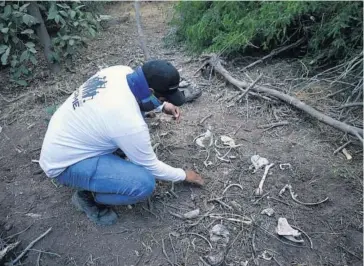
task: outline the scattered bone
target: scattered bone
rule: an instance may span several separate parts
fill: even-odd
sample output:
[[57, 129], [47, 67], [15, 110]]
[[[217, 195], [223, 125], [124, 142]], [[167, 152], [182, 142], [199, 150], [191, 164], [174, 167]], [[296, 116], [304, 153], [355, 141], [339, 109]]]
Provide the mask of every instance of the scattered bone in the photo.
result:
[[211, 242], [218, 242], [224, 245], [227, 245], [229, 241], [229, 232], [225, 226], [221, 224], [216, 224], [218, 225], [213, 226], [213, 228], [209, 231], [210, 237]]
[[264, 214], [269, 216], [269, 217], [273, 215], [274, 213], [274, 209], [272, 208], [267, 208], [263, 210], [262, 210], [261, 214]]
[[291, 236], [282, 236], [284, 237], [288, 240], [289, 240], [295, 243], [304, 243], [304, 240], [302, 239], [296, 239], [295, 237]]
[[212, 133], [208, 128], [207, 131], [203, 134], [199, 136], [195, 139], [195, 143], [199, 146], [203, 148], [205, 148], [210, 147], [213, 143], [213, 135]]
[[264, 195], [263, 194], [263, 186], [267, 175], [270, 168], [274, 166], [274, 163], [272, 163], [270, 164], [265, 166], [265, 171], [261, 180], [258, 187], [255, 192], [255, 195], [260, 196]]
[[198, 217], [200, 213], [200, 209], [196, 209], [194, 210], [183, 214], [183, 217], [186, 219], [193, 219]]
[[249, 261], [241, 261], [240, 264], [240, 266], [248, 266]]
[[231, 138], [227, 136], [223, 135], [220, 138], [224, 145], [228, 146], [232, 147], [230, 146], [235, 146], [235, 142], [234, 139]]
[[297, 243], [302, 243], [305, 241], [302, 239], [295, 238], [301, 236], [301, 233], [297, 230], [293, 229], [289, 224], [286, 218], [284, 218], [280, 217], [278, 220], [278, 224], [276, 228], [276, 233], [281, 236], [282, 236], [291, 241]]
[[223, 145], [233, 148], [235, 148], [241, 146], [243, 145], [241, 144], [237, 145], [236, 143], [235, 145], [235, 140], [230, 137], [226, 136], [227, 135], [222, 135], [220, 138], [221, 142], [222, 140]]
[[347, 160], [351, 160], [352, 158], [352, 157], [349, 152], [348, 152], [346, 148], [344, 148], [343, 147], [342, 152], [346, 157]]
[[231, 184], [227, 186], [222, 193], [224, 195], [227, 191], [228, 189], [235, 186], [236, 187], [241, 188], [239, 189], [243, 190], [243, 187], [239, 184]]
[[282, 197], [283, 193], [288, 189], [290, 193], [292, 199], [296, 202], [303, 205], [310, 206], [318, 205], [327, 201], [329, 198], [327, 197], [324, 199], [318, 202], [310, 203], [303, 202], [297, 199], [297, 195], [293, 190], [291, 185], [286, 184], [280, 191], [278, 195]]
[[273, 259], [273, 255], [269, 252], [265, 250], [263, 252], [259, 257], [267, 261], [269, 261]]
[[292, 169], [292, 167], [290, 163], [282, 163], [284, 164], [280, 164], [279, 166], [281, 170]]
[[296, 237], [301, 235], [301, 233], [297, 230], [293, 229], [289, 224], [286, 218], [281, 217], [278, 219], [278, 223], [276, 229], [276, 233], [281, 236], [294, 236]]
[[253, 171], [256, 172], [256, 171], [264, 166], [268, 165], [269, 163], [269, 161], [265, 158], [258, 155], [253, 155], [251, 158], [251, 163], [253, 164], [250, 168], [251, 170], [254, 166], [255, 170]]

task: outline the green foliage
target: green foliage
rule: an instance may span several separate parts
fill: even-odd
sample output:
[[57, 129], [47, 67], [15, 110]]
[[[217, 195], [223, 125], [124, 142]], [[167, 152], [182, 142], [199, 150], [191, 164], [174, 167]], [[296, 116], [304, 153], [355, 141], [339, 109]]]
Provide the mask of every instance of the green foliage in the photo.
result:
[[176, 6], [176, 11], [172, 23], [177, 27], [176, 40], [185, 42], [193, 52], [218, 52], [229, 54], [236, 52], [250, 52], [253, 46], [259, 47], [260, 51], [268, 51], [280, 46], [294, 42], [302, 37], [307, 37], [307, 48], [305, 52], [305, 56], [317, 64], [322, 64], [328, 61], [336, 61], [344, 59], [362, 48], [363, 2], [317, 2], [311, 1], [265, 2], [230, 2], [226, 1], [192, 2], [181, 1]]
[[79, 3], [61, 3], [51, 2], [49, 5], [47, 21], [51, 21], [60, 26], [60, 28], [57, 33], [56, 37], [53, 38], [53, 44], [57, 53], [53, 56], [56, 61], [61, 57], [73, 59], [79, 49], [86, 44], [87, 37], [95, 37], [97, 32], [99, 29], [99, 18], [90, 12], [84, 10], [86, 6]]
[[[42, 48], [35, 33], [36, 25], [41, 22], [29, 14], [28, 9], [29, 3], [21, 1], [15, 2], [6, 2], [0, 0], [0, 66], [10, 66], [11, 80], [21, 85], [26, 86], [27, 84], [26, 80], [30, 79], [34, 68], [37, 64], [36, 55]], [[85, 45], [88, 38], [95, 37], [99, 29], [99, 19], [97, 15], [96, 7], [100, 7], [100, 3], [96, 4], [90, 3], [84, 4], [78, 1], [68, 2], [64, 1], [37, 2], [43, 19], [48, 31], [51, 36], [54, 48], [54, 52], [50, 55], [51, 59], [59, 62], [64, 59], [68, 59], [72, 60], [80, 49]]]
[[34, 67], [37, 63], [36, 56], [37, 51], [35, 48], [35, 35], [32, 26], [38, 23], [37, 19], [27, 13], [27, 8], [29, 4], [20, 5], [11, 3], [5, 5], [5, 1], [1, 3], [2, 13], [0, 10], [0, 45], [1, 65], [11, 65], [11, 76], [14, 81], [21, 85], [26, 85], [25, 79], [29, 76]]

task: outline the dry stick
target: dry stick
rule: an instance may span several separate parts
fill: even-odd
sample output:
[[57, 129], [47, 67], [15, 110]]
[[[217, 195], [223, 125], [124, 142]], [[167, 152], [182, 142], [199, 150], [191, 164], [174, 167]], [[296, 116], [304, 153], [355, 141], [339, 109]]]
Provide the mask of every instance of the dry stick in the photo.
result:
[[333, 153], [334, 155], [341, 151], [341, 150], [351, 143], [351, 140], [348, 141], [344, 144], [336, 149]]
[[40, 262], [41, 254], [43, 253], [39, 252], [37, 259], [37, 261], [36, 265], [39, 266], [40, 266]]
[[206, 243], [208, 243], [211, 249], [213, 248], [211, 242], [205, 237], [197, 233], [190, 232], [192, 233], [184, 233], [184, 235], [192, 235], [197, 236], [204, 240], [205, 240]]
[[30, 92], [26, 93], [25, 93], [13, 99], [9, 99], [5, 98], [2, 94], [0, 94], [0, 98], [2, 98], [5, 102], [10, 103], [12, 103], [19, 100], [28, 95], [32, 93]]
[[26, 228], [23, 230], [19, 232], [9, 236], [3, 239], [6, 240], [12, 238], [23, 233], [29, 229], [33, 224], [30, 225]]
[[258, 78], [252, 83], [251, 84], [245, 91], [245, 92], [242, 93], [236, 100], [236, 102], [240, 102], [240, 100], [244, 98], [245, 94], [246, 96], [248, 92], [255, 86], [258, 81], [262, 78], [263, 74], [260, 74]]
[[211, 117], [212, 117], [212, 114], [209, 114], [209, 115], [205, 117], [200, 120], [199, 125], [200, 125], [206, 120]]
[[337, 108], [341, 109], [346, 108], [359, 106], [363, 107], [363, 102], [351, 102], [353, 103], [348, 103], [343, 105]]
[[174, 264], [170, 259], [167, 254], [166, 249], [165, 251], [164, 239], [162, 239], [162, 249], [163, 253], [165, 256], [168, 262], [173, 266]]
[[277, 122], [264, 125], [261, 125], [257, 126], [257, 128], [262, 129], [269, 129], [280, 126], [288, 125], [290, 123], [287, 121], [280, 121], [282, 122]]
[[304, 38], [302, 38], [300, 39], [294, 43], [291, 44], [277, 49], [272, 50], [272, 52], [271, 53], [256, 61], [252, 63], [240, 70], [242, 72], [243, 72], [249, 68], [250, 68], [258, 64], [258, 63], [262, 63], [263, 61], [276, 55], [282, 52], [295, 47], [301, 44], [304, 40]]
[[[363, 134], [362, 129], [352, 126], [332, 118], [320, 112], [296, 98], [279, 91], [262, 86], [256, 85], [252, 90], [259, 92], [263, 92], [275, 97], [295, 107], [300, 110], [305, 112], [315, 118], [324, 123], [342, 131], [349, 133], [355, 136]], [[239, 88], [246, 88], [250, 85], [248, 82], [235, 79], [221, 64], [221, 62], [215, 57], [210, 58], [209, 62], [215, 69], [219, 73], [231, 83]]]
[[11, 264], [14, 265], [26, 254], [28, 250], [32, 248], [35, 243], [40, 240], [48, 234], [52, 229], [52, 227], [50, 228], [44, 233], [30, 243], [17, 258], [14, 259]]
[[144, 35], [141, 24], [140, 5], [138, 0], [135, 0], [134, 4], [136, 21], [138, 32], [139, 38], [139, 42], [144, 54], [145, 60], [149, 60], [150, 59], [150, 55], [147, 49]]
[[10, 244], [8, 244], [4, 249], [0, 250], [0, 261], [5, 257], [8, 252], [15, 248], [19, 245], [20, 241]]

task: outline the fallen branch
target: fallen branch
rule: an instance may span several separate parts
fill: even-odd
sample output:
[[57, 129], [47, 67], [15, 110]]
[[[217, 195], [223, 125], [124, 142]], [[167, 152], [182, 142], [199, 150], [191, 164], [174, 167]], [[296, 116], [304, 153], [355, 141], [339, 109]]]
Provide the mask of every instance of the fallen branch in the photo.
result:
[[[262, 86], [257, 85], [251, 89], [257, 92], [261, 92], [266, 93], [283, 101], [310, 115], [315, 118], [324, 123], [342, 131], [349, 133], [355, 136], [364, 136], [361, 128], [354, 127], [332, 118], [320, 112], [296, 98], [279, 91]], [[220, 61], [215, 55], [209, 59], [209, 64], [219, 73], [227, 80], [235, 86], [240, 89], [249, 87], [250, 83], [236, 79], [222, 66]]]
[[245, 91], [245, 92], [242, 93], [236, 100], [236, 102], [240, 102], [240, 100], [242, 100], [245, 96], [256, 84], [262, 77], [264, 75], [260, 74], [258, 78], [252, 83], [251, 84]]
[[286, 46], [272, 50], [273, 51], [269, 54], [256, 61], [252, 63], [240, 70], [242, 72], [243, 72], [249, 68], [250, 68], [258, 64], [263, 62], [263, 61], [272, 57], [284, 51], [288, 50], [297, 46], [304, 42], [304, 38], [302, 38], [297, 41], [296, 42]]
[[52, 227], [50, 228], [44, 233], [34, 240], [24, 249], [22, 253], [11, 262], [11, 265], [15, 265], [28, 251], [30, 249], [34, 246], [34, 244], [40, 240], [48, 234], [52, 229]]

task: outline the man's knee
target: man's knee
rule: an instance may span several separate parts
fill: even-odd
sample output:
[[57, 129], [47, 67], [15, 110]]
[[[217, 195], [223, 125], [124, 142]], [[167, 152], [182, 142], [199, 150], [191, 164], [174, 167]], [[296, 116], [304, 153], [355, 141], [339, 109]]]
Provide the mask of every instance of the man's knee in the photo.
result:
[[150, 196], [153, 192], [155, 188], [156, 182], [154, 176], [147, 170], [143, 168], [142, 168], [141, 172], [140, 181], [139, 195], [138, 196], [142, 198], [146, 198]]

